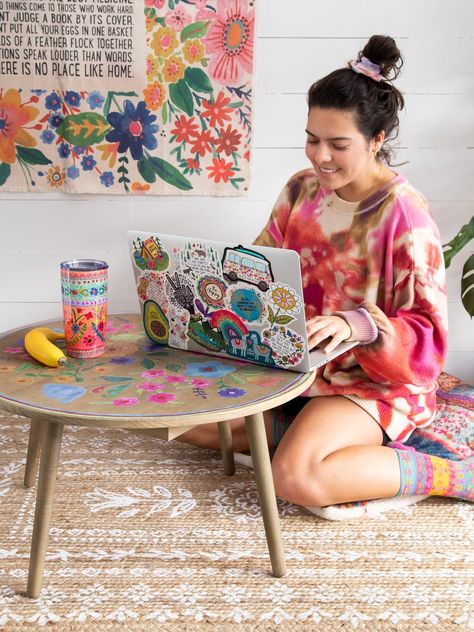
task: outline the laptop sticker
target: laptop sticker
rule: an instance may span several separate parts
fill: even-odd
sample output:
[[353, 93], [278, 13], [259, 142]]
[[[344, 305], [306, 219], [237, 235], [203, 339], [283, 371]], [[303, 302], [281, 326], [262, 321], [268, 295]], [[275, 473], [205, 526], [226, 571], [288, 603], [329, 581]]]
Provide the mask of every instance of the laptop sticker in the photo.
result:
[[137, 283], [137, 292], [140, 300], [143, 302], [148, 299], [151, 299], [158, 303], [165, 314], [166, 314], [168, 305], [168, 299], [165, 290], [165, 278], [163, 274], [146, 270], [138, 276]]
[[240, 338], [234, 337], [230, 337], [227, 352], [235, 357], [253, 361], [269, 365], [270, 366], [274, 366], [275, 362], [272, 356], [272, 348], [263, 342], [258, 331], [250, 331]]
[[225, 247], [222, 261], [222, 268], [225, 279], [232, 283], [242, 281], [256, 286], [263, 291], [267, 290], [274, 279], [269, 260], [260, 253], [244, 247], [241, 244], [233, 248]]
[[146, 270], [144, 269], [159, 271], [167, 270], [169, 266], [169, 255], [164, 249], [158, 237], [154, 236], [151, 236], [143, 240], [139, 236], [133, 242], [133, 259], [136, 266], [141, 270]]
[[179, 309], [172, 305], [170, 305], [169, 314], [170, 329], [169, 334], [169, 345], [183, 350], [187, 350], [189, 341], [188, 334], [188, 328], [190, 317], [189, 312]]
[[194, 279], [207, 275], [214, 275], [219, 277], [223, 276], [220, 256], [217, 250], [212, 246], [206, 246], [197, 242], [188, 242], [184, 247], [177, 252], [177, 260], [178, 266], [185, 274], [189, 274]]
[[195, 313], [194, 300], [194, 286], [192, 280], [186, 275], [181, 272], [175, 272], [171, 276], [168, 272], [166, 275], [165, 290], [169, 300], [172, 304], [187, 311], [192, 315]]
[[224, 307], [224, 303], [227, 287], [226, 283], [219, 277], [211, 275], [207, 275], [198, 279], [196, 286], [198, 294], [204, 303], [210, 307], [219, 309]]
[[157, 303], [151, 299], [144, 302], [143, 311], [143, 320], [145, 331], [148, 336], [154, 343], [162, 345], [168, 344], [169, 334], [169, 325], [168, 320]]
[[301, 311], [302, 301], [294, 289], [285, 284], [277, 283], [272, 283], [267, 293], [268, 301], [268, 317], [270, 324], [275, 324], [286, 325], [295, 320], [292, 314], [297, 314]]
[[298, 364], [302, 359], [304, 354], [305, 344], [303, 337], [286, 326], [280, 325], [274, 325], [269, 329], [263, 330], [262, 335], [265, 343], [270, 345], [272, 349], [272, 356], [276, 364], [281, 367], [294, 366]]
[[256, 288], [250, 287], [240, 282], [229, 287], [226, 298], [226, 308], [238, 315], [244, 321], [259, 325], [263, 324], [266, 314], [266, 295], [262, 293]]

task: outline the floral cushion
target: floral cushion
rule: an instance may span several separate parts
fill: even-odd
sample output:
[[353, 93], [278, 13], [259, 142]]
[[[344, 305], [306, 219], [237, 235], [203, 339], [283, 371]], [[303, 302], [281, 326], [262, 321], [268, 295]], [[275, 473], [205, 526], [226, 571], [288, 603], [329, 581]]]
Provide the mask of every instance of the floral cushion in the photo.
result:
[[464, 383], [460, 378], [444, 373], [440, 376], [437, 397], [437, 412], [434, 421], [426, 428], [418, 428], [405, 443], [418, 451], [439, 456], [453, 460], [462, 460], [474, 455], [474, 387]]

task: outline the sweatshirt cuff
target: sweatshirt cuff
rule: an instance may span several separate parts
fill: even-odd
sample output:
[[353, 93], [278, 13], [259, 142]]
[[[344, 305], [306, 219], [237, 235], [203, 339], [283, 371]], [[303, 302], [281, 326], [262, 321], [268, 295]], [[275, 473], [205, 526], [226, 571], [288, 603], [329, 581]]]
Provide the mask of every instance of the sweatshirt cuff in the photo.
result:
[[374, 342], [378, 336], [378, 329], [370, 313], [364, 308], [361, 307], [355, 310], [341, 311], [336, 312], [333, 314], [344, 318], [351, 329], [351, 336], [346, 340], [353, 341], [357, 341], [363, 344], [368, 344]]

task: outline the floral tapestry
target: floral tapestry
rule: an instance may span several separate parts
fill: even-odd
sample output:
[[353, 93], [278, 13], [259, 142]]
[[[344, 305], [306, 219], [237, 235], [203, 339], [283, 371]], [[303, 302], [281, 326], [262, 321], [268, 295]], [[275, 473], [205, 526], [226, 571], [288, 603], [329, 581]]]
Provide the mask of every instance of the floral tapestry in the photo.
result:
[[255, 2], [251, 0], [61, 0], [40, 2], [4, 0], [0, 5], [0, 191], [61, 191], [71, 193], [144, 194], [167, 195], [244, 195], [248, 189], [252, 119], [252, 82]]

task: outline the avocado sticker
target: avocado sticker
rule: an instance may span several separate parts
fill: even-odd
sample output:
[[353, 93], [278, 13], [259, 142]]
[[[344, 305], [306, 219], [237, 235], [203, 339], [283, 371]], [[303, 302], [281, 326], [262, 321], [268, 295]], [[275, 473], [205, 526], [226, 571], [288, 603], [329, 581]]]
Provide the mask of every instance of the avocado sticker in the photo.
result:
[[155, 344], [165, 345], [168, 343], [169, 333], [169, 324], [159, 305], [154, 300], [148, 300], [144, 302], [143, 316], [144, 328], [147, 335]]

